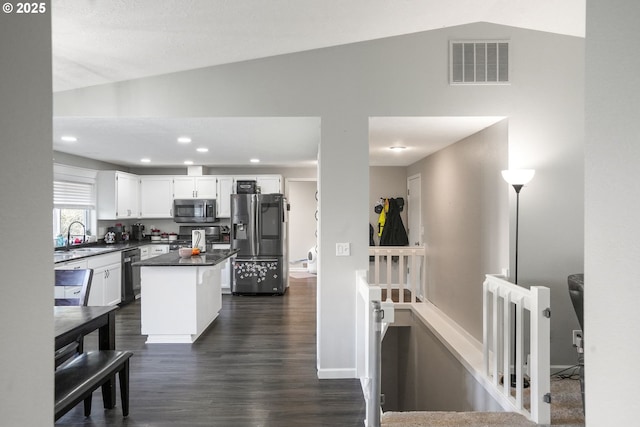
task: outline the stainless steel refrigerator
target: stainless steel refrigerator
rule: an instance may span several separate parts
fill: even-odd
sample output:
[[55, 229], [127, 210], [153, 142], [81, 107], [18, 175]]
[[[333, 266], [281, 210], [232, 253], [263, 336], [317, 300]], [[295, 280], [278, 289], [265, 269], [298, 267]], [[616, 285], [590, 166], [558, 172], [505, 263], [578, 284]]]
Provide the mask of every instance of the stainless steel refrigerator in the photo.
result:
[[288, 282], [287, 225], [287, 205], [286, 200], [282, 194], [231, 194], [231, 229], [230, 234], [231, 248], [239, 251], [233, 262], [232, 275], [232, 291], [233, 295], [248, 294], [285, 294]]

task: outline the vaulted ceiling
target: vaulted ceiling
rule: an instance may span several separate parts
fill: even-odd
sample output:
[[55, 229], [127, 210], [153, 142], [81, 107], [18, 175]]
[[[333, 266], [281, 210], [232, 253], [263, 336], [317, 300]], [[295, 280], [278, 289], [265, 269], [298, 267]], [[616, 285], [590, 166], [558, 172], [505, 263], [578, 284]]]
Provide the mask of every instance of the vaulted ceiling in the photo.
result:
[[[359, 0], [121, 0], [117, 1], [75, 0], [52, 1], [53, 87], [56, 92], [174, 72], [405, 34], [473, 22], [483, 21], [581, 37], [585, 30], [585, 0], [483, 0], [423, 0], [419, 1]], [[239, 120], [204, 119], [197, 121], [165, 120], [162, 128], [151, 118], [147, 121], [108, 118], [54, 117], [54, 149], [100, 160], [113, 161], [114, 143], [130, 149], [118, 153], [125, 164], [136, 164], [145, 151], [158, 153], [154, 166], [181, 166], [183, 159], [172, 151], [177, 136], [186, 133], [209, 135], [223, 134], [235, 141], [236, 153], [217, 152], [215, 157], [194, 158], [205, 165], [246, 163], [251, 156], [260, 157], [265, 164], [303, 165], [314, 159], [320, 137], [317, 122], [311, 119], [280, 118], [269, 125], [265, 119], [247, 119], [274, 132], [270, 137], [243, 133]], [[428, 124], [435, 126], [435, 120], [407, 120], [376, 118], [370, 133], [372, 144], [392, 145], [392, 140], [411, 139]], [[474, 133], [488, 125], [494, 118], [483, 120], [472, 118], [464, 123], [448, 118], [438, 122], [438, 132], [431, 132], [434, 147], [452, 139], [452, 134], [435, 140], [447, 124]], [[275, 140], [282, 141], [277, 152], [290, 151], [291, 158], [270, 159], [270, 153], [258, 153], [251, 147], [273, 145]], [[60, 142], [60, 135], [77, 133], [78, 141], [73, 144]], [[164, 132], [159, 136], [174, 144], [163, 146], [153, 128]], [[295, 139], [299, 148], [295, 151], [288, 142]], [[372, 147], [372, 165], [385, 161], [376, 160]], [[141, 150], [131, 150], [133, 138]], [[193, 138], [195, 143], [206, 145], [206, 140]], [[248, 154], [244, 157], [232, 157], [243, 150]], [[406, 164], [417, 159], [407, 157]], [[303, 140], [307, 150], [299, 146]]]

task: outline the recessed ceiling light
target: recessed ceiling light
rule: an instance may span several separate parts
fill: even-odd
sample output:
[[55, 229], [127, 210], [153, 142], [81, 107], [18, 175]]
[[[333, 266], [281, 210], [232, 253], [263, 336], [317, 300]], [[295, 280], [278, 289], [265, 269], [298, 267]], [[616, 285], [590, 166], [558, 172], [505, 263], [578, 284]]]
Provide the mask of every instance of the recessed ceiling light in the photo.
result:
[[184, 164], [187, 165], [193, 165], [194, 162], [190, 160], [186, 160], [185, 162], [184, 160]]
[[260, 159], [254, 158], [250, 159], [250, 162], [253, 163], [259, 163], [260, 161]]
[[190, 143], [192, 141], [190, 137], [182, 136], [183, 137], [180, 137], [176, 140], [180, 143]]
[[62, 136], [61, 139], [62, 141], [69, 142], [76, 142], [77, 140], [77, 138], [73, 136]]
[[406, 149], [408, 147], [402, 146], [392, 146], [388, 148], [393, 151], [402, 151]]
[[197, 148], [196, 151], [203, 153], [208, 152], [209, 150], [208, 148], [204, 147], [199, 147], [201, 148]]
[[150, 163], [151, 161], [151, 159], [147, 158], [144, 158], [140, 159], [140, 162], [145, 163]]

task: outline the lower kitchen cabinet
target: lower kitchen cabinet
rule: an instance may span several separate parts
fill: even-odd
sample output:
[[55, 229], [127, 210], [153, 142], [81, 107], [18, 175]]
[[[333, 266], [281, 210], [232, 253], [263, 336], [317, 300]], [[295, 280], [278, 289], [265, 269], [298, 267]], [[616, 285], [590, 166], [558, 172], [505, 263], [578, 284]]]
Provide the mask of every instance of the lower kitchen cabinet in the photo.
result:
[[121, 252], [111, 254], [90, 257], [87, 261], [88, 268], [93, 268], [93, 277], [89, 295], [89, 306], [100, 306], [115, 305], [121, 302], [121, 277], [122, 273], [121, 260]]
[[147, 258], [150, 258], [168, 253], [169, 253], [170, 249], [168, 244], [150, 244], [152, 245], [147, 245], [144, 247], [149, 249], [148, 250]]

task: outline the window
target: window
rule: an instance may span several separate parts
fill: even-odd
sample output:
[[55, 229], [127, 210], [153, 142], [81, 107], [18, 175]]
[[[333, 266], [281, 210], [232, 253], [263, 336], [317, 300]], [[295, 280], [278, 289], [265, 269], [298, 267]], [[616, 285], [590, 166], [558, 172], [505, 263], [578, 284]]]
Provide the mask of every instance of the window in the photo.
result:
[[75, 220], [81, 223], [86, 227], [86, 235], [90, 235], [96, 228], [95, 201], [95, 185], [90, 183], [66, 181], [54, 181], [54, 192], [53, 197], [54, 201], [53, 216], [53, 237], [55, 242], [55, 246], [61, 246], [66, 243], [57, 236], [61, 235], [63, 240], [66, 238], [69, 231], [69, 226], [73, 225], [71, 231], [72, 243], [79, 243], [83, 242], [85, 230], [79, 224], [72, 224]]

